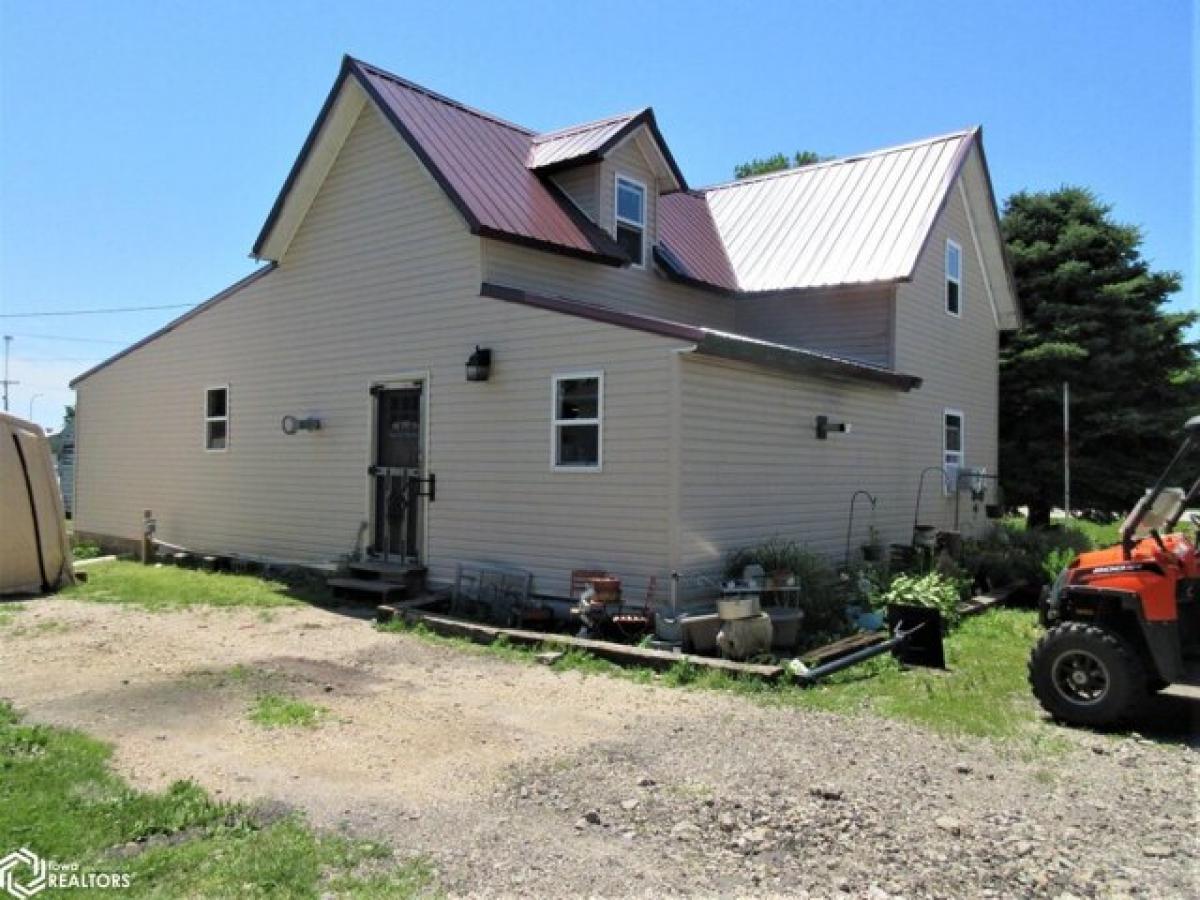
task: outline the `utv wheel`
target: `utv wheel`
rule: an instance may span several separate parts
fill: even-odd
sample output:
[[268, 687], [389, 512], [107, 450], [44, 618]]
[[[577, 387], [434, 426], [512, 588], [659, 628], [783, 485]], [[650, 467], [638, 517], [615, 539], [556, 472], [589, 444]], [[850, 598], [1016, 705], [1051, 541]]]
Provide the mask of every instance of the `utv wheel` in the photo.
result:
[[1077, 622], [1071, 622], [1057, 626], [1046, 633], [1034, 648], [1029, 661], [1029, 678], [1034, 694], [1047, 712], [1060, 721], [1091, 726], [1101, 726], [1115, 723], [1128, 715], [1137, 701], [1147, 695], [1147, 678], [1144, 665], [1136, 651], [1121, 637], [1100, 627]]

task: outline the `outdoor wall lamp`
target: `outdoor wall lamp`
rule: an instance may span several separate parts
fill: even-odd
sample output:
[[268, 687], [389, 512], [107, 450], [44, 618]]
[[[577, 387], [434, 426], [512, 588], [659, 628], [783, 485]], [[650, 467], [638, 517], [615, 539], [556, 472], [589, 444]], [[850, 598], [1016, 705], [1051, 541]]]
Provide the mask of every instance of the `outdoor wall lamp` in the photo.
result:
[[851, 433], [852, 426], [850, 422], [835, 423], [831, 423], [828, 417], [824, 415], [816, 416], [816, 437], [820, 440], [827, 440], [829, 432]]
[[491, 348], [481, 348], [477, 345], [475, 349], [466, 362], [466, 376], [468, 382], [483, 382], [489, 380], [492, 355]]
[[292, 415], [285, 415], [281, 420], [281, 429], [285, 435], [293, 435], [300, 431], [315, 431], [321, 429], [321, 420], [315, 416], [311, 416], [300, 419]]

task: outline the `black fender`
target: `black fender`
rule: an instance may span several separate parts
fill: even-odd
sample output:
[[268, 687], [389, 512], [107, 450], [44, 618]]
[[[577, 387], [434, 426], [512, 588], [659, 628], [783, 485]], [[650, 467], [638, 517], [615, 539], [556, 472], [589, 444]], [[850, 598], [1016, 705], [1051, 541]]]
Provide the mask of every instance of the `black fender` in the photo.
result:
[[1062, 589], [1059, 598], [1059, 615], [1062, 620], [1091, 622], [1110, 629], [1131, 641], [1143, 652], [1147, 666], [1159, 680], [1169, 683], [1179, 681], [1185, 673], [1178, 621], [1152, 622], [1146, 620], [1140, 596], [1132, 591], [1077, 585], [1068, 585]]

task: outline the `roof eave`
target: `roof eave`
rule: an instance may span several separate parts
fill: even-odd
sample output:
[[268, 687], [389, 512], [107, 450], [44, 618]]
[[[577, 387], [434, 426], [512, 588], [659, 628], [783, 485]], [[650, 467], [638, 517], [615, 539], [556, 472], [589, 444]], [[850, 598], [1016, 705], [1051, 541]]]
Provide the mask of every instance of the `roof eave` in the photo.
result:
[[353, 61], [349, 55], [344, 55], [340, 66], [338, 75], [323, 104], [293, 164], [251, 249], [250, 257], [256, 260], [264, 260], [263, 251], [275, 227], [290, 194], [316, 144], [323, 127], [335, 103], [350, 72]]
[[167, 323], [167, 324], [80, 374], [70, 381], [68, 385], [72, 389], [88, 378], [155, 340], [174, 330], [190, 319], [236, 294], [246, 287], [273, 271], [278, 266], [273, 261], [265, 265]]
[[758, 365], [799, 375], [826, 378], [843, 381], [861, 381], [907, 392], [920, 387], [923, 381], [920, 377], [846, 360], [813, 354], [802, 349], [757, 342], [719, 333], [706, 332], [704, 338], [696, 344], [696, 353]]

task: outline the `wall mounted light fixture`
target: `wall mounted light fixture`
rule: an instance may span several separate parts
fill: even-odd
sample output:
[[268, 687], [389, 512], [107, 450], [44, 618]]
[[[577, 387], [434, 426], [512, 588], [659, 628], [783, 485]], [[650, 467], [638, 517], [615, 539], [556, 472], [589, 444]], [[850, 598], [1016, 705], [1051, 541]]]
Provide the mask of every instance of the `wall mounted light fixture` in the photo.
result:
[[321, 420], [315, 416], [311, 416], [300, 419], [292, 415], [285, 415], [281, 420], [281, 429], [285, 435], [293, 435], [300, 431], [315, 431], [321, 429]]
[[491, 348], [482, 348], [477, 345], [475, 349], [466, 362], [466, 376], [468, 382], [481, 382], [489, 380], [492, 356]]
[[828, 417], [824, 415], [816, 416], [816, 437], [820, 440], [827, 440], [829, 432], [851, 433], [852, 426], [850, 422], [835, 423], [831, 423]]

